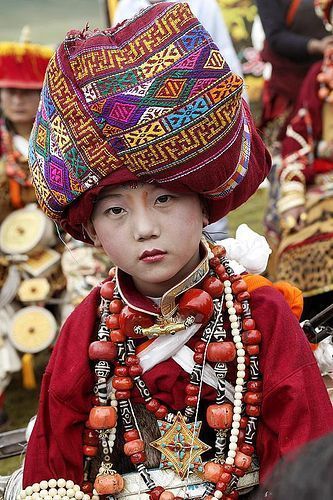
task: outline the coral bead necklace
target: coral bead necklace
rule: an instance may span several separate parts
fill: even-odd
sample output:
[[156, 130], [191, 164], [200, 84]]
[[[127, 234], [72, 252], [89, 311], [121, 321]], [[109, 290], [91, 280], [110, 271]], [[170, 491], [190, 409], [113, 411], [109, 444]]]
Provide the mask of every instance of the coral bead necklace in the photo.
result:
[[[261, 336], [251, 315], [247, 286], [241, 275], [236, 275], [226, 258], [224, 248], [216, 245], [211, 248], [194, 274], [177, 290], [180, 297], [177, 305], [173, 300], [175, 293], [167, 299], [168, 318], [157, 321], [151, 316], [125, 305], [118, 292], [115, 277], [101, 285], [100, 323], [96, 341], [92, 342], [89, 349], [89, 357], [95, 364], [96, 380], [94, 402], [83, 438], [83, 452], [85, 456], [85, 468], [83, 489], [84, 493], [116, 496], [124, 488], [124, 478], [113, 469], [111, 456], [116, 436], [116, 429], [118, 414], [122, 420], [124, 431], [124, 453], [136, 468], [147, 486], [150, 500], [168, 500], [181, 498], [155, 484], [146, 466], [146, 446], [153, 446], [161, 452], [161, 468], [171, 468], [183, 479], [191, 473], [201, 474], [206, 486], [204, 499], [233, 499], [238, 497], [237, 483], [250, 467], [254, 450], [256, 430], [262, 396], [262, 386], [258, 366], [258, 358]], [[194, 344], [193, 367], [185, 392], [185, 409], [175, 414], [151, 394], [142, 376], [143, 369], [136, 351], [136, 338], [163, 336], [192, 327], [196, 323], [203, 325], [200, 339]], [[208, 406], [206, 413], [206, 424], [215, 431], [215, 457], [211, 460], [202, 464], [201, 454], [211, 448], [199, 439], [201, 424], [197, 419], [205, 364], [206, 360], [213, 366], [217, 382], [216, 401]], [[133, 387], [138, 389], [147, 410], [156, 417], [161, 437], [150, 444], [143, 441], [131, 402]], [[228, 364], [236, 361], [236, 377], [233, 403], [227, 400], [225, 388]], [[94, 484], [90, 478], [90, 466], [92, 458], [97, 455], [98, 443], [102, 451], [102, 462]], [[107, 382], [111, 375], [112, 383], [111, 398], [108, 394]], [[191, 288], [193, 283], [200, 282], [201, 288]], [[227, 323], [223, 311], [227, 311]], [[228, 332], [232, 340], [227, 337]]]

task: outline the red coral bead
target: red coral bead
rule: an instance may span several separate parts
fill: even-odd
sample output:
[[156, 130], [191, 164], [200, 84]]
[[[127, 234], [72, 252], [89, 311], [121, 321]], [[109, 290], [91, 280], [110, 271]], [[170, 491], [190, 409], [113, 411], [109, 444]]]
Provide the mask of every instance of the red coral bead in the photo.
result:
[[221, 265], [220, 263], [220, 259], [218, 257], [214, 257], [209, 260], [210, 265], [212, 268], [216, 268], [217, 266]]
[[142, 451], [134, 454], [130, 456], [130, 459], [133, 464], [137, 464], [144, 463], [146, 460], [146, 456], [145, 452]]
[[219, 278], [212, 276], [210, 276], [204, 279], [202, 287], [212, 298], [218, 298], [222, 296], [224, 290], [224, 286], [222, 282]]
[[247, 352], [250, 356], [254, 356], [259, 354], [260, 350], [260, 349], [259, 345], [247, 345], [245, 348]]
[[187, 386], [185, 388], [185, 393], [188, 395], [195, 396], [199, 394], [199, 386], [192, 384], [187, 384]]
[[126, 336], [119, 330], [111, 330], [110, 333], [110, 337], [112, 342], [117, 343], [122, 343], [126, 340]]
[[252, 380], [247, 383], [247, 388], [249, 391], [256, 392], [261, 392], [263, 388], [263, 384], [262, 380]]
[[194, 407], [196, 406], [198, 401], [198, 397], [196, 396], [186, 396], [185, 399], [185, 404], [189, 406]]
[[226, 495], [225, 495], [223, 500], [237, 500], [239, 498], [239, 494], [238, 491], [234, 490], [232, 491]]
[[209, 481], [215, 483], [217, 483], [221, 474], [222, 470], [222, 465], [219, 464], [214, 462], [207, 462], [204, 466], [204, 479], [205, 481]]
[[260, 392], [246, 392], [244, 396], [244, 402], [251, 405], [257, 405], [261, 403], [262, 401], [262, 393]]
[[244, 443], [240, 445], [239, 450], [240, 452], [244, 453], [244, 454], [249, 456], [253, 455], [254, 451], [255, 451], [254, 446], [251, 445], [246, 443]]
[[149, 494], [150, 500], [159, 500], [160, 495], [166, 490], [162, 487], [155, 487]]
[[134, 328], [140, 326], [143, 328], [147, 328], [151, 327], [154, 323], [152, 317], [147, 314], [131, 309], [129, 306], [125, 306], [122, 310], [119, 316], [120, 330], [121, 332], [129, 337], [137, 338], [141, 338], [142, 336], [135, 333]]
[[112, 361], [116, 359], [118, 351], [116, 346], [113, 342], [107, 341], [93, 341], [89, 346], [88, 353], [90, 360], [97, 360]]
[[234, 472], [234, 474], [238, 476], [239, 477], [243, 477], [245, 474], [245, 470], [243, 470], [237, 467], [235, 467]]
[[100, 294], [103, 298], [110, 300], [113, 298], [114, 291], [115, 287], [115, 283], [111, 281], [107, 281], [101, 285]]
[[121, 377], [125, 377], [129, 375], [128, 374], [129, 370], [127, 366], [121, 365], [116, 365], [114, 369], [114, 375]]
[[243, 343], [246, 345], [255, 345], [260, 343], [261, 341], [261, 332], [258, 330], [250, 330], [246, 331], [243, 331], [242, 338]]
[[236, 355], [236, 350], [235, 346], [233, 342], [213, 342], [208, 345], [207, 352], [207, 359], [210, 361], [215, 363], [220, 362], [229, 362], [235, 359]]
[[193, 358], [195, 362], [196, 363], [200, 365], [202, 365], [204, 360], [204, 354], [202, 353], [195, 352]]
[[122, 377], [114, 376], [112, 380], [112, 385], [114, 388], [114, 389], [122, 391], [123, 390], [128, 390], [132, 388], [134, 384], [133, 385], [133, 380], [129, 377]]
[[211, 250], [215, 257], [219, 257], [220, 258], [225, 256], [226, 254], [226, 249], [222, 246], [218, 245], [214, 245], [211, 249]]
[[159, 405], [161, 406], [154, 412], [156, 418], [161, 420], [167, 415], [168, 411], [167, 407], [163, 405]]
[[88, 494], [93, 492], [93, 486], [92, 482], [86, 481], [84, 481], [81, 486], [83, 493]]
[[224, 463], [222, 466], [222, 470], [227, 473], [232, 474], [234, 468], [233, 465], [228, 464]]
[[248, 423], [248, 417], [244, 416], [242, 417], [241, 418], [240, 423], [240, 427], [241, 429], [245, 429]]
[[250, 298], [250, 293], [247, 291], [243, 291], [245, 292], [241, 292], [237, 294], [237, 299], [239, 302], [243, 302], [243, 301], [251, 299]]
[[124, 434], [124, 438], [125, 442], [133, 441], [134, 440], [139, 439], [139, 434], [137, 430], [135, 429], [131, 429], [133, 430], [127, 431]]
[[89, 429], [84, 429], [83, 434], [83, 444], [93, 446], [98, 446], [99, 442], [99, 437], [96, 431]]
[[246, 414], [250, 416], [257, 417], [261, 416], [260, 415], [260, 406], [258, 406], [247, 404], [245, 408]]
[[103, 429], [112, 428], [116, 425], [117, 419], [117, 413], [114, 407], [110, 406], [99, 406], [91, 408], [89, 416], [89, 427], [93, 429]]
[[129, 355], [125, 360], [125, 364], [128, 366], [138, 365], [140, 362], [138, 356], [134, 355]]
[[237, 316], [238, 315], [242, 314], [243, 311], [242, 304], [236, 301], [234, 303], [234, 307], [236, 311]]
[[115, 398], [120, 401], [121, 400], [125, 400], [130, 399], [131, 395], [130, 391], [116, 391], [115, 394]]
[[87, 456], [92, 457], [96, 456], [98, 452], [98, 447], [89, 445], [84, 445], [83, 448], [83, 454]]
[[134, 365], [129, 367], [129, 375], [133, 378], [134, 378], [141, 375], [143, 372], [143, 368], [139, 365]]
[[[224, 482], [220, 480], [216, 483], [216, 489], [222, 492], [226, 491], [226, 490], [228, 486], [227, 482]], [[232, 477], [229, 474], [230, 478]]]
[[119, 314], [111, 314], [106, 317], [105, 323], [106, 325], [110, 330], [119, 329]]
[[247, 284], [244, 279], [239, 279], [236, 281], [233, 282], [235, 283], [232, 283], [231, 287], [233, 291], [236, 295], [242, 292], [248, 291], [247, 290]]
[[178, 305], [179, 313], [184, 316], [193, 315], [197, 323], [207, 323], [213, 314], [214, 310], [214, 306], [212, 297], [208, 293], [203, 290], [193, 288], [186, 291], [181, 298]]
[[229, 483], [231, 479], [231, 474], [223, 471], [220, 476], [219, 478], [219, 482], [220, 481], [224, 483]]
[[124, 452], [126, 456], [130, 456], [143, 451], [145, 446], [143, 440], [139, 439], [135, 439], [124, 444]]
[[119, 314], [124, 306], [123, 302], [119, 299], [113, 299], [110, 304], [109, 306], [109, 310], [110, 312], [115, 314]]
[[116, 272], [116, 267], [112, 267], [112, 269], [111, 267], [108, 273], [108, 275], [112, 280], [115, 276]]
[[234, 461], [236, 467], [240, 469], [245, 471], [248, 470], [252, 462], [252, 457], [245, 454], [239, 451], [236, 451], [236, 455]]
[[195, 344], [194, 348], [196, 352], [203, 353], [205, 351], [206, 347], [207, 344], [203, 341], [197, 341]]
[[146, 403], [146, 409], [150, 412], [155, 413], [160, 406], [160, 405], [159, 401], [155, 399], [151, 399], [150, 401]]
[[232, 404], [228, 403], [221, 404], [213, 404], [207, 407], [206, 416], [207, 422], [210, 427], [214, 429], [227, 429], [231, 427], [233, 414], [233, 408]]
[[255, 321], [251, 318], [245, 318], [244, 320], [243, 318], [242, 325], [244, 330], [254, 330], [255, 328]]

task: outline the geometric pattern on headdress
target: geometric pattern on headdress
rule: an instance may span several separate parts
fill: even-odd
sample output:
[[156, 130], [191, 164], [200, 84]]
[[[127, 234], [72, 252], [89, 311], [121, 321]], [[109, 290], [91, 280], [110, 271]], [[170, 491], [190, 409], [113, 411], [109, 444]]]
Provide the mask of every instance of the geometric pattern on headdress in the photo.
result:
[[232, 165], [220, 165], [227, 170], [226, 183], [219, 189], [220, 197], [225, 196], [239, 184], [246, 174], [250, 138], [242, 108], [242, 79], [231, 71], [211, 37], [191, 12], [187, 4], [163, 3], [140, 13], [137, 17], [112, 30], [69, 33], [50, 62], [31, 139], [29, 161], [38, 200], [45, 212], [53, 219], [60, 220], [65, 209], [83, 193], [96, 185], [104, 177], [124, 166], [142, 181], [167, 181], [203, 168], [209, 162], [207, 152], [214, 147], [214, 155], [222, 155], [240, 134], [244, 134], [241, 158]]

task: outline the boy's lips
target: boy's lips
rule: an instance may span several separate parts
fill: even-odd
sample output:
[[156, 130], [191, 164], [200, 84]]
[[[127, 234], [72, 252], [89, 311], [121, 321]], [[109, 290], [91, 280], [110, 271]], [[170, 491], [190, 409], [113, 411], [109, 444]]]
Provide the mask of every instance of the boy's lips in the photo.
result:
[[154, 249], [150, 250], [147, 250], [142, 253], [139, 259], [140, 261], [149, 262], [157, 262], [163, 259], [166, 254], [166, 252], [162, 250], [158, 249]]

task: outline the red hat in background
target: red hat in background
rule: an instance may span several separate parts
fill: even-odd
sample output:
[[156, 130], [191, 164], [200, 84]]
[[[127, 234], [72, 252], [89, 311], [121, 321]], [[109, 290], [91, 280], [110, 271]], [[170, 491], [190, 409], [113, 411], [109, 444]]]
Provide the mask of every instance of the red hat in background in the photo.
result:
[[49, 60], [54, 51], [51, 47], [37, 44], [33, 44], [27, 41], [20, 42], [0, 42], [0, 88], [38, 89], [42, 89], [45, 74]]
[[196, 192], [207, 201], [210, 222], [215, 221], [244, 202], [254, 193], [269, 171], [271, 159], [256, 130], [249, 110], [242, 98], [243, 80], [233, 73], [209, 34], [191, 11], [187, 4], [163, 2], [141, 12], [135, 17], [111, 29], [70, 32], [50, 62], [42, 92], [40, 105], [31, 137], [29, 161], [37, 198], [43, 210], [75, 238], [89, 242], [82, 226], [90, 217], [95, 199], [103, 187], [133, 181], [157, 183], [177, 192]]

